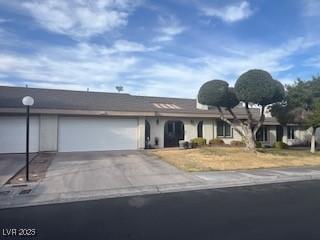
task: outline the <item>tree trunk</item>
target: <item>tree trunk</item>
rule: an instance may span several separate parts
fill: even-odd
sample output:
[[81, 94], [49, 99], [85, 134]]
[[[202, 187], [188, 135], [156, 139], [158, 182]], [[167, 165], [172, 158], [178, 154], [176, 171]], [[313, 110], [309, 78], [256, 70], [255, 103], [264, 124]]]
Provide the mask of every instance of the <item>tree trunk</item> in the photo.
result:
[[[247, 150], [254, 151], [256, 150], [256, 145], [255, 136], [254, 132], [251, 127], [252, 125], [252, 116], [250, 111], [248, 107], [248, 103], [246, 103], [246, 110], [248, 117], [248, 122], [249, 123], [245, 124], [239, 120], [235, 114], [233, 113], [232, 109], [228, 108], [225, 110], [229, 111], [230, 115], [233, 117], [233, 121], [231, 121], [225, 117], [221, 108], [222, 107], [217, 107], [219, 111], [220, 115], [220, 119], [226, 122], [232, 126], [234, 130], [238, 132], [245, 142]], [[236, 122], [239, 125], [235, 125]]]
[[312, 130], [311, 143], [311, 147], [310, 151], [311, 153], [315, 153], [316, 141], [316, 135], [315, 137], [316, 133], [316, 129], [317, 128], [313, 127], [310, 129]]
[[248, 150], [256, 152], [256, 147], [255, 134], [253, 129], [252, 128], [252, 123], [253, 119], [252, 114], [249, 108], [249, 104], [247, 101], [245, 104], [245, 108], [248, 118], [248, 120], [247, 125], [243, 126], [244, 129], [246, 134], [246, 146]]
[[245, 133], [244, 139], [245, 137], [246, 148], [251, 151], [256, 151], [256, 143], [254, 135], [252, 129], [247, 126], [245, 128], [246, 135]]

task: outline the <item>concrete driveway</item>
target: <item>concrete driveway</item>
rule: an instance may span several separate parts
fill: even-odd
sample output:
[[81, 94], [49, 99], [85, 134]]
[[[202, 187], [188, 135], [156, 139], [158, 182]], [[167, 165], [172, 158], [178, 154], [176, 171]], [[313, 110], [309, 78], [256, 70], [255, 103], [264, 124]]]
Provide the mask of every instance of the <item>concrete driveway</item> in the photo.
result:
[[143, 151], [118, 151], [96, 152], [57, 153], [49, 168], [46, 176], [34, 191], [34, 193], [59, 193], [98, 190], [117, 189], [122, 188], [169, 184], [176, 184], [194, 182], [196, 177], [179, 170], [142, 150]]
[[[12, 178], [15, 174], [25, 166], [25, 155], [23, 154], [0, 154], [0, 186], [4, 185], [8, 180]], [[32, 156], [29, 157], [32, 158]]]

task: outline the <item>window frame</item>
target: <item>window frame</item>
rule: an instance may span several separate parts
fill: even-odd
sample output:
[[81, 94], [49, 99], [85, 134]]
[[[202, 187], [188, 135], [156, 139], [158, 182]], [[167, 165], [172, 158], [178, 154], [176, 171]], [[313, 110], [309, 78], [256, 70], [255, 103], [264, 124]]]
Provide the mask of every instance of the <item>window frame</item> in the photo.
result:
[[[217, 137], [222, 138], [233, 138], [233, 129], [231, 125], [224, 121], [220, 120], [218, 120], [217, 123]], [[230, 135], [226, 135], [226, 129], [227, 125], [230, 129]], [[222, 128], [222, 135], [219, 135], [219, 125], [221, 124], [220, 128], [221, 126]]]
[[[261, 126], [257, 132], [256, 135], [256, 140], [260, 142], [267, 142], [269, 141], [268, 126]], [[262, 139], [263, 140], [259, 139], [258, 138], [259, 131], [262, 131], [262, 136], [261, 134]]]
[[296, 130], [294, 126], [287, 126], [287, 138], [288, 140], [292, 140], [296, 139], [296, 137], [295, 130]]

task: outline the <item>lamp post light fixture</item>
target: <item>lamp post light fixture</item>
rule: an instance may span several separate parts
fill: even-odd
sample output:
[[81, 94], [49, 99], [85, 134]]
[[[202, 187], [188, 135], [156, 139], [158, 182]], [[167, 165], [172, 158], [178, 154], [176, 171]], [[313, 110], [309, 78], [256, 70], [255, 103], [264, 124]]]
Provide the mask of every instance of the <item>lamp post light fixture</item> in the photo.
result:
[[27, 106], [26, 107], [26, 180], [28, 183], [29, 179], [29, 128], [30, 110], [30, 105], [31, 107], [34, 103], [34, 99], [30, 96], [25, 96], [22, 100], [23, 105]]

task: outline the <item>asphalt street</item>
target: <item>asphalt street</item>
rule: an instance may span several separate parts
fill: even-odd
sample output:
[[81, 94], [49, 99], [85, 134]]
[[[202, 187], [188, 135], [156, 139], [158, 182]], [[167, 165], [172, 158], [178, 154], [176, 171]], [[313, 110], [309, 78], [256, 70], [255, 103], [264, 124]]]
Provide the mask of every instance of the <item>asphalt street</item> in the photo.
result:
[[[140, 239], [160, 239], [164, 240], [173, 239], [256, 239], [320, 239], [320, 181], [305, 181], [288, 183], [196, 191], [111, 199], [89, 201], [0, 210], [1, 239]], [[18, 237], [19, 234], [30, 236]]]

